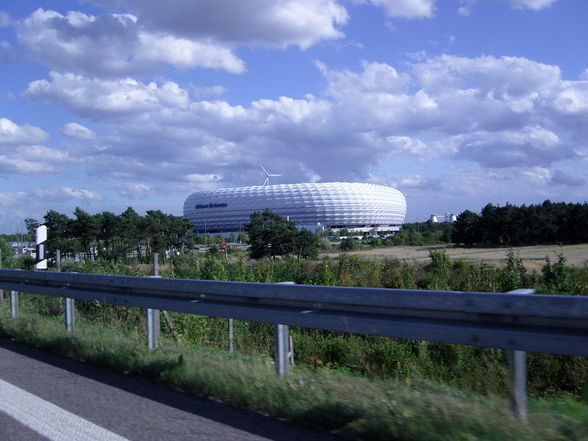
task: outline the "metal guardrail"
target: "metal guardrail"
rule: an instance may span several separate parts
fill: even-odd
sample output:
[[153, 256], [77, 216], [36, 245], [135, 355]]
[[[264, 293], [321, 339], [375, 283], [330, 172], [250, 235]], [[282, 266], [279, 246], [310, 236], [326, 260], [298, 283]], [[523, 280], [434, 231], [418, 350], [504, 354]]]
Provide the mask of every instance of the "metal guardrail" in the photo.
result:
[[453, 292], [273, 284], [192, 280], [13, 270], [0, 270], [0, 289], [155, 309], [347, 332], [434, 341], [439, 342], [568, 355], [588, 356], [588, 297], [539, 295], [524, 294], [525, 290], [504, 293]]
[[[18, 312], [18, 292], [22, 292], [146, 308], [149, 348], [155, 349], [158, 310], [164, 310], [277, 324], [276, 329], [276, 370], [281, 377], [287, 374], [288, 338], [287, 325], [364, 334], [506, 349], [508, 353], [511, 405], [517, 417], [526, 418], [525, 371], [525, 351], [588, 357], [588, 297], [543, 295], [535, 295], [533, 290], [518, 290], [506, 293], [455, 292], [318, 286], [173, 279], [14, 270], [0, 270], [0, 289], [11, 290], [11, 312], [14, 317]], [[66, 318], [66, 328], [73, 331], [73, 304]]]

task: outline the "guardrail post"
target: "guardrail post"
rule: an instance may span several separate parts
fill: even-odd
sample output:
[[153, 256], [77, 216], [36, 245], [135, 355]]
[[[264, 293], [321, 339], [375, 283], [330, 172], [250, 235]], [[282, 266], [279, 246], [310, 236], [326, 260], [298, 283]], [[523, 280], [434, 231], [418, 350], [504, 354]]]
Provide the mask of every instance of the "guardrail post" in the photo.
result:
[[11, 317], [15, 319], [18, 315], [18, 292], [16, 291], [11, 291], [10, 294], [10, 305]]
[[[75, 309], [74, 307], [75, 303], [73, 298], [65, 298], [65, 325], [66, 331], [70, 332], [74, 332], [74, 325]], [[56, 272], [61, 272], [61, 255], [60, 250], [56, 250]]]
[[275, 358], [276, 372], [279, 377], [284, 378], [287, 376], [288, 370], [288, 349], [289, 343], [288, 330], [288, 326], [279, 324], [276, 325], [275, 346]]
[[509, 376], [510, 402], [511, 408], [515, 416], [523, 420], [527, 420], [527, 407], [526, 384], [526, 354], [524, 351], [512, 350], [506, 350], [509, 364]]
[[228, 322], [228, 351], [232, 353], [234, 351], [233, 334], [233, 319], [229, 317]]
[[74, 305], [74, 299], [72, 298], [65, 298], [65, 323], [66, 331], [71, 332], [73, 332], [74, 328], [74, 316], [75, 312]]
[[[289, 330], [287, 325], [277, 324], [275, 332], [275, 363], [277, 375], [282, 378], [286, 378], [288, 373], [288, 363], [290, 356], [290, 352], [291, 340], [289, 336]], [[287, 281], [285, 282], [280, 282], [277, 284], [293, 285], [296, 283], [291, 281]], [[292, 350], [292, 355], [293, 353], [293, 347]]]
[[[525, 421], [527, 420], [527, 406], [526, 383], [526, 352], [517, 350], [506, 350], [508, 361], [509, 391], [510, 405], [515, 416]], [[534, 294], [536, 290], [530, 289], [518, 289], [509, 292], [506, 294]]]
[[[155, 350], [157, 346], [157, 339], [159, 332], [160, 327], [160, 323], [159, 310], [155, 309], [147, 308], [146, 311], [146, 328], [148, 347], [149, 350]], [[153, 253], [153, 277], [159, 277], [158, 273], [159, 269], [158, 260], [158, 253]]]

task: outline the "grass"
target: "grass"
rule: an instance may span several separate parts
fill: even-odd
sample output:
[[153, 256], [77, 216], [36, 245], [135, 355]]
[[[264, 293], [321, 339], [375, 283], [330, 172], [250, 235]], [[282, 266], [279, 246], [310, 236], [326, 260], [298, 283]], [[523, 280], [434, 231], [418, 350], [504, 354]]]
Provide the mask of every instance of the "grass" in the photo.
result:
[[65, 333], [62, 319], [51, 318], [24, 311], [18, 319], [11, 319], [5, 304], [0, 306], [0, 335], [36, 347], [117, 371], [141, 376], [200, 396], [214, 398], [238, 407], [254, 410], [316, 430], [334, 432], [350, 439], [370, 440], [427, 441], [470, 441], [474, 440], [519, 441], [588, 440], [588, 405], [566, 396], [556, 399], [530, 400], [529, 424], [522, 423], [511, 416], [505, 399], [494, 396], [480, 396], [442, 384], [418, 379], [407, 381], [362, 378], [328, 369], [310, 369], [296, 366], [286, 382], [276, 377], [272, 360], [267, 357], [209, 350], [190, 345], [179, 345], [162, 337], [158, 351], [148, 352], [142, 331], [113, 329], [81, 320], [77, 320], [75, 333]]

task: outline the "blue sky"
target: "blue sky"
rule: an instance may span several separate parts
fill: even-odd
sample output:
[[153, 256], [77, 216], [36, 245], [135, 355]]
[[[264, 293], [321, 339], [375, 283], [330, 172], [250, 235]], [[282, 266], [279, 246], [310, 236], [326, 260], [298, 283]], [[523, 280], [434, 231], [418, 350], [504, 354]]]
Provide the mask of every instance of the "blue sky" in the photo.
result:
[[26, 217], [40, 219], [50, 208], [69, 215], [77, 205], [88, 212], [160, 209], [180, 216], [184, 199], [193, 191], [218, 187], [262, 184], [264, 177], [259, 161], [279, 176], [272, 183], [350, 181], [393, 185], [407, 195], [409, 221], [426, 219], [430, 215], [481, 209], [487, 202], [525, 204], [545, 201], [585, 202], [588, 178], [588, 2], [584, 0], [217, 0], [213, 2], [198, 0], [151, 0], [25, 1], [0, 3], [0, 232], [16, 232]]

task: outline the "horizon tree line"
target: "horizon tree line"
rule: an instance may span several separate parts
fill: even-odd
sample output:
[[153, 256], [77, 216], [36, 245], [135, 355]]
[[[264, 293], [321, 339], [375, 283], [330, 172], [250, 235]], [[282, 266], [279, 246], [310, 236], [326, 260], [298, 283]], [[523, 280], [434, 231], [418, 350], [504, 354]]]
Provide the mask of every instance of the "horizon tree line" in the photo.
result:
[[[47, 211], [43, 218], [43, 224], [47, 226], [48, 234], [46, 248], [49, 257], [54, 257], [58, 249], [63, 255], [82, 254], [86, 257], [94, 258], [98, 255], [107, 259], [124, 259], [131, 255], [135, 255], [139, 261], [150, 258], [153, 252], [163, 253], [167, 250], [174, 249], [182, 250], [192, 245], [196, 239], [188, 219], [184, 217], [165, 214], [160, 210], [148, 210], [144, 216], [139, 215], [131, 206], [118, 215], [105, 211], [91, 215], [77, 206], [71, 218], [54, 210]], [[40, 223], [29, 217], [25, 222], [27, 226], [28, 238], [34, 240], [34, 230]]]
[[542, 204], [514, 206], [508, 203], [504, 206], [486, 205], [479, 214], [466, 210], [459, 215], [455, 223], [452, 238], [453, 242], [459, 245], [472, 246], [501, 246], [524, 245], [551, 244], [555, 243], [570, 244], [584, 243], [588, 242], [588, 203], [556, 203], [546, 200]]

